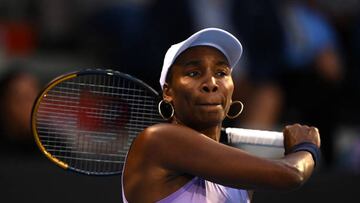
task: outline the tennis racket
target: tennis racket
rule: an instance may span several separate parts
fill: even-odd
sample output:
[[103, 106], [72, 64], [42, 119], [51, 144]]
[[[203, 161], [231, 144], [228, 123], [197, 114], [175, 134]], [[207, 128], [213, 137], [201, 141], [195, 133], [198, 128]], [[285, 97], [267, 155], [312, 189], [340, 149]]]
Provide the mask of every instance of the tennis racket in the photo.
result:
[[[53, 162], [65, 169], [91, 175], [104, 175], [121, 174], [126, 155], [134, 138], [145, 128], [154, 124], [164, 122], [158, 112], [158, 104], [161, 99], [158, 92], [140, 80], [129, 75], [116, 71], [95, 69], [97, 70], [86, 70], [63, 75], [51, 81], [39, 95], [33, 107], [31, 122], [33, 133], [37, 144], [41, 151]], [[228, 139], [232, 144], [241, 143], [283, 147], [283, 135], [279, 132], [240, 129], [236, 128], [227, 128], [223, 130], [228, 134]]]

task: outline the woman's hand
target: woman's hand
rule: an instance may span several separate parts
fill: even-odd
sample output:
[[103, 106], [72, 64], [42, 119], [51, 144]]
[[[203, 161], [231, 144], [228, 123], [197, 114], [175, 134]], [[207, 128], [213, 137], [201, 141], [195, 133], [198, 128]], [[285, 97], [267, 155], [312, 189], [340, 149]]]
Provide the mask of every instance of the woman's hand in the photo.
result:
[[285, 127], [283, 132], [284, 136], [284, 140], [285, 154], [287, 154], [292, 148], [294, 146], [301, 143], [306, 142], [312, 143], [316, 145], [318, 147], [320, 147], [320, 137], [318, 129], [315, 127], [310, 127], [306, 125], [294, 124], [293, 125], [289, 125]]

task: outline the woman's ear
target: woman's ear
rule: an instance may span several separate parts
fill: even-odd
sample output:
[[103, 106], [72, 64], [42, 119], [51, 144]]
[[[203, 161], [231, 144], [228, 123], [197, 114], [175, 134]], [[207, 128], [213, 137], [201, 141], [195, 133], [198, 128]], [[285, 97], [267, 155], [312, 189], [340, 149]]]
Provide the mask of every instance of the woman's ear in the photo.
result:
[[169, 86], [168, 83], [164, 83], [163, 88], [163, 99], [169, 102], [171, 102], [173, 99], [173, 94], [172, 90]]

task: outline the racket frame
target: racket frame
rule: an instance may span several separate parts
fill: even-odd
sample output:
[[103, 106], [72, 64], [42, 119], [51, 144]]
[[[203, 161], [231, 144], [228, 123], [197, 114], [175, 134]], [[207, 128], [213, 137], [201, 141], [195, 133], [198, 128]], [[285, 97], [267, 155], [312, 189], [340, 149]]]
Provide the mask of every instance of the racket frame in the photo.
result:
[[53, 162], [58, 166], [64, 169], [88, 175], [102, 175], [100, 176], [109, 175], [117, 175], [122, 173], [122, 170], [114, 172], [100, 173], [83, 170], [73, 167], [61, 160], [57, 158], [49, 152], [45, 148], [40, 139], [39, 135], [37, 131], [37, 124], [36, 120], [37, 118], [36, 113], [39, 107], [42, 100], [52, 88], [64, 81], [84, 75], [91, 75], [95, 74], [102, 75], [115, 76], [119, 76], [130, 80], [140, 85], [145, 88], [150, 92], [154, 93], [154, 98], [156, 101], [160, 101], [159, 93], [150, 86], [141, 80], [132, 76], [128, 74], [123, 73], [119, 71], [115, 71], [110, 69], [86, 69], [82, 70], [68, 73], [60, 76], [50, 81], [40, 93], [36, 99], [33, 106], [31, 116], [31, 126], [33, 135], [36, 143], [40, 150], [47, 158]]

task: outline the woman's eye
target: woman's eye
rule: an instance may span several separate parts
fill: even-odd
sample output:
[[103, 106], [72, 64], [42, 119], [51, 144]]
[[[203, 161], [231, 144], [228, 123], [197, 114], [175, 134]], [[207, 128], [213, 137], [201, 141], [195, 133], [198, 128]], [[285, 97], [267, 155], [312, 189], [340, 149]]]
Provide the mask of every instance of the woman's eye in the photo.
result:
[[216, 73], [217, 76], [222, 77], [226, 76], [229, 74], [225, 71], [220, 71]]
[[200, 73], [196, 71], [191, 71], [193, 72], [189, 72], [188, 71], [187, 76], [191, 77], [195, 77], [199, 75]]

